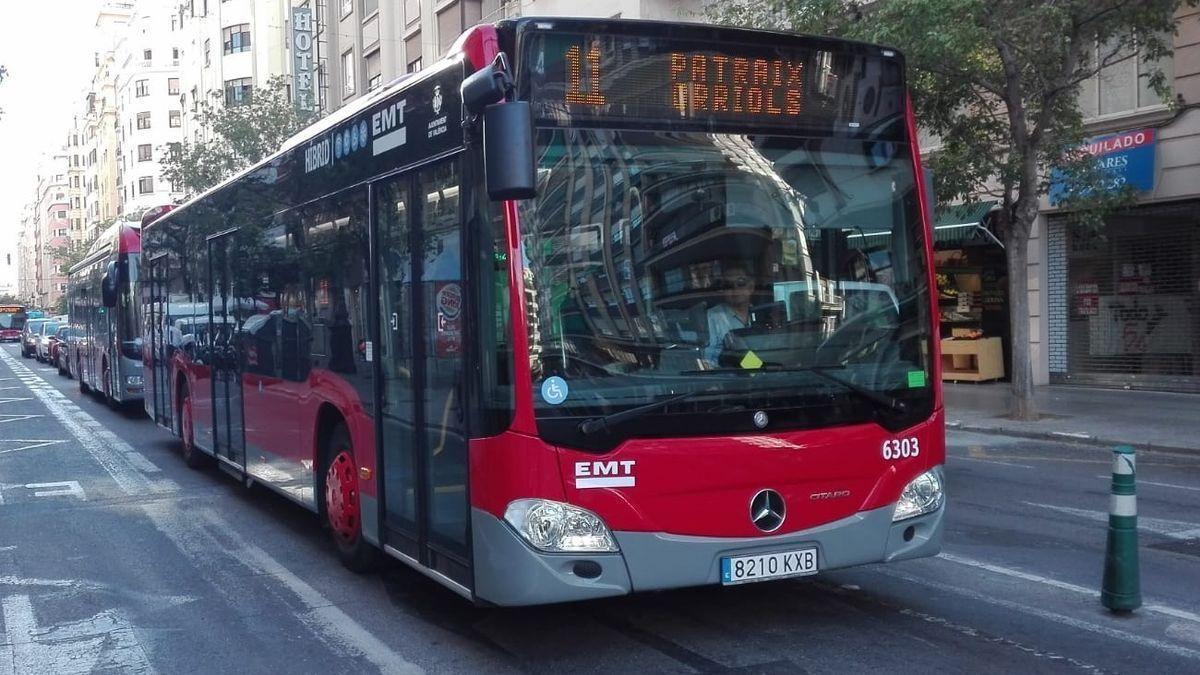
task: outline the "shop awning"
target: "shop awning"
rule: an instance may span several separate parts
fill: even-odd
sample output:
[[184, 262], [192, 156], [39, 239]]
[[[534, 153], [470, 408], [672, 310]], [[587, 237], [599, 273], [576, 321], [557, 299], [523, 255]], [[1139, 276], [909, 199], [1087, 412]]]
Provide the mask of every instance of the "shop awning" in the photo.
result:
[[989, 231], [982, 224], [983, 219], [997, 204], [996, 199], [937, 207], [934, 219], [934, 243], [947, 244], [960, 244], [979, 236], [989, 239], [1003, 248], [1003, 244]]

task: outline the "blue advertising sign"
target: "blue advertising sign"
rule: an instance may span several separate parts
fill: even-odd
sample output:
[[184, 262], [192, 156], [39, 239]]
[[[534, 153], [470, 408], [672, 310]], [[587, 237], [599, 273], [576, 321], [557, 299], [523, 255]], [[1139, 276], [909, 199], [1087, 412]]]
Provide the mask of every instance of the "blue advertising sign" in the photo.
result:
[[[1127, 185], [1138, 191], [1149, 191], [1153, 189], [1154, 177], [1156, 129], [1146, 128], [1091, 138], [1084, 146], [1083, 151], [1094, 158], [1097, 167], [1108, 177], [1103, 186], [1107, 190], [1114, 190]], [[1066, 178], [1060, 169], [1052, 169], [1049, 193], [1049, 200], [1052, 205], [1057, 205], [1067, 196], [1068, 188]]]

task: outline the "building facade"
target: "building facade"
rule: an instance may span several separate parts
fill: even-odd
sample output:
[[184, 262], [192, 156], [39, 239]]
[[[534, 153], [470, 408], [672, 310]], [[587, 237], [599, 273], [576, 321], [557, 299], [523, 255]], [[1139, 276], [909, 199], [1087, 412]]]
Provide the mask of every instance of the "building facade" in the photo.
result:
[[1136, 189], [1136, 206], [1110, 214], [1101, 227], [1093, 229], [1074, 224], [1069, 214], [1049, 204], [1039, 220], [1038, 265], [1030, 277], [1037, 280], [1038, 316], [1030, 318], [1047, 348], [1038, 352], [1044, 381], [1200, 393], [1200, 9], [1185, 7], [1178, 12], [1173, 61], [1163, 65], [1176, 99], [1174, 108], [1165, 105], [1140, 78], [1144, 65], [1134, 58], [1122, 63], [1083, 92], [1093, 136], [1086, 150], [1105, 166], [1113, 168], [1115, 179]]
[[[1129, 186], [1137, 197], [1134, 206], [1112, 212], [1099, 227], [1084, 226], [1058, 204], [1061, 185], [1053, 175], [1028, 245], [1029, 345], [1009, 345], [1006, 254], [995, 237], [977, 236], [938, 259], [940, 295], [950, 297], [942, 311], [943, 335], [962, 324], [1005, 341], [1004, 350], [1027, 349], [1032, 357], [1034, 384], [1073, 384], [1200, 393], [1200, 9], [1185, 7], [1178, 11], [1173, 59], [1160, 65], [1172, 88], [1173, 105], [1167, 105], [1147, 84], [1148, 64], [1141, 58], [1125, 58], [1083, 85], [1079, 99], [1089, 136], [1084, 149], [1111, 176], [1110, 187]], [[937, 229], [974, 227], [981, 218], [986, 230], [988, 203], [970, 205], [941, 209], [940, 213], [972, 213], [969, 218], [940, 218]], [[935, 242], [945, 239], [949, 231], [935, 231]]]
[[287, 0], [188, 0], [174, 4], [176, 8], [168, 23], [180, 52], [180, 101], [183, 137], [192, 141], [203, 139], [207, 132], [195, 120], [203, 101], [215, 102], [224, 105], [236, 105], [245, 101], [253, 88], [263, 86], [273, 77], [286, 75], [289, 71], [290, 48], [286, 36]]
[[176, 41], [180, 35], [171, 29], [173, 13], [177, 6], [169, 0], [139, 0], [115, 48], [115, 91], [117, 102], [118, 169], [116, 186], [119, 194], [118, 216], [136, 218], [147, 208], [172, 203], [183, 195], [162, 179], [160, 160], [183, 140], [183, 111], [181, 107], [181, 50]]

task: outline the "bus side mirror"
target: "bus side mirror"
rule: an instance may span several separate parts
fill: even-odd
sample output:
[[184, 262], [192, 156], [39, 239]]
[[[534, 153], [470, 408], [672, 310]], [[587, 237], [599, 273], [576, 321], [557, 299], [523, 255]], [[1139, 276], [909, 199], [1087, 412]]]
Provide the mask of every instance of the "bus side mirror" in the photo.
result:
[[115, 262], [110, 262], [107, 267], [101, 281], [101, 292], [103, 305], [106, 307], [116, 307], [118, 296], [117, 290], [118, 286], [118, 275]]
[[516, 101], [486, 106], [483, 114], [483, 142], [486, 186], [489, 197], [493, 200], [513, 200], [534, 198], [537, 194], [533, 136], [532, 111], [529, 102]]
[[490, 200], [530, 199], [536, 196], [536, 179], [533, 140], [532, 108], [528, 102], [512, 101], [514, 89], [506, 57], [501, 52], [492, 63], [467, 77], [460, 88], [464, 106], [470, 115], [481, 115], [483, 127], [483, 143], [486, 187]]

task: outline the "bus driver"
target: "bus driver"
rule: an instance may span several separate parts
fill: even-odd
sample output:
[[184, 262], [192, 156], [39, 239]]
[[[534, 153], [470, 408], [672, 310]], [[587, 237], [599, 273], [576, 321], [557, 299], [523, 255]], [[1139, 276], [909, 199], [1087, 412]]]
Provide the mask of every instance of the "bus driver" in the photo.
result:
[[708, 342], [704, 352], [704, 358], [712, 366], [717, 366], [720, 353], [724, 349], [727, 336], [734, 330], [749, 327], [751, 320], [751, 300], [755, 289], [754, 278], [748, 273], [746, 264], [736, 262], [723, 267], [719, 286], [721, 290], [722, 302], [707, 311]]

